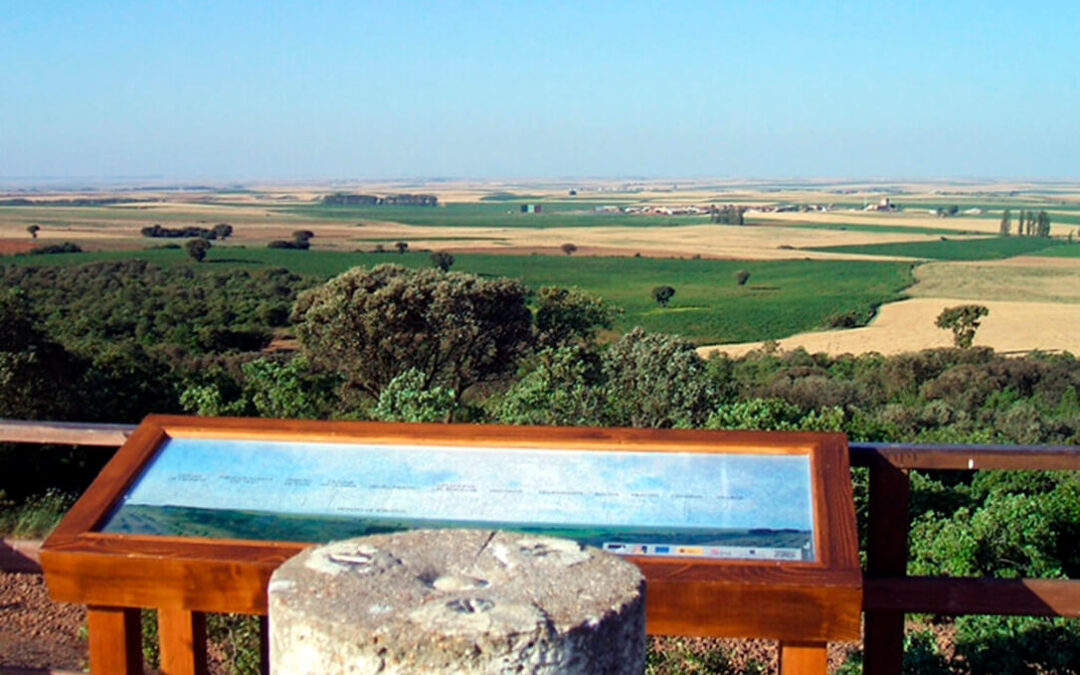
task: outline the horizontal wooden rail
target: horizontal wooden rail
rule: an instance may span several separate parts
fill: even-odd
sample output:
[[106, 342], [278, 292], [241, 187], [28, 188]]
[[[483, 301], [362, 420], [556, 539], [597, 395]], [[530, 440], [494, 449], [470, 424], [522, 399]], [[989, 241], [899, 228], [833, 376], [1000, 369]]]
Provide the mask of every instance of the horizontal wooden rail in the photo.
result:
[[864, 577], [863, 609], [867, 611], [911, 612], [947, 615], [983, 614], [1080, 617], [1080, 581], [1052, 579], [1016, 579], [929, 577], [903, 577], [881, 578]]
[[134, 429], [135, 425], [119, 424], [100, 424], [68, 422], [24, 421], [20, 420], [0, 419], [0, 442], [32, 443], [37, 444], [67, 444], [83, 446], [110, 446], [117, 447], [123, 444]]
[[940, 469], [963, 470], [996, 469], [1051, 470], [1080, 470], [1080, 448], [1073, 446], [1043, 446], [1027, 447], [992, 445], [958, 445], [871, 443], [851, 442], [848, 447], [852, 466], [874, 466], [886, 464], [901, 469]]
[[[929, 613], [947, 615], [976, 614], [1006, 614], [1040, 616], [1067, 616], [1080, 617], [1080, 581], [1049, 579], [1007, 579], [940, 577], [864, 577], [863, 609], [870, 611], [892, 611]], [[0, 540], [0, 571], [40, 573], [40, 547], [42, 542], [38, 540]]]
[[[903, 469], [1045, 469], [1080, 470], [1080, 448], [1069, 446], [1056, 447], [1050, 446], [1022, 447], [998, 445], [965, 445], [850, 442], [849, 449], [852, 466], [869, 466], [884, 463]], [[94, 423], [31, 421], [0, 419], [0, 442], [9, 442], [39, 444], [67, 444], [89, 446], [118, 446], [123, 444], [136, 425]]]
[[41, 574], [42, 570], [40, 562], [40, 552], [43, 541], [39, 540], [0, 539], [0, 572], [33, 573]]
[[902, 671], [905, 613], [917, 612], [950, 615], [975, 614], [1001, 614], [1043, 616], [1080, 616], [1080, 581], [1031, 579], [907, 577], [910, 485], [909, 471], [915, 469], [974, 470], [1080, 470], [1080, 447], [869, 443], [849, 443], [850, 465], [869, 467], [869, 488], [867, 565], [864, 577], [864, 672], [880, 675], [900, 675]]

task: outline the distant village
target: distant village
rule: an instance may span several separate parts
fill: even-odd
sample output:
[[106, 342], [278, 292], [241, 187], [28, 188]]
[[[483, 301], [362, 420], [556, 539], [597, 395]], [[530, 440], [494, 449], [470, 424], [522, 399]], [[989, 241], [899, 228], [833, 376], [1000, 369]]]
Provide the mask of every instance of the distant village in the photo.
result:
[[[881, 197], [877, 202], [869, 203], [861, 208], [846, 206], [838, 206], [832, 203], [759, 204], [753, 205], [742, 204], [676, 205], [610, 205], [598, 206], [593, 209], [597, 213], [609, 213], [674, 216], [714, 215], [725, 210], [737, 209], [741, 212], [752, 211], [763, 213], [775, 213], [794, 212], [798, 213], [839, 211], [896, 212], [901, 211], [904, 207], [891, 201], [889, 197]], [[976, 207], [961, 211], [955, 206], [944, 208], [936, 208], [926, 209], [929, 214], [944, 217], [959, 215], [982, 215], [984, 210]]]

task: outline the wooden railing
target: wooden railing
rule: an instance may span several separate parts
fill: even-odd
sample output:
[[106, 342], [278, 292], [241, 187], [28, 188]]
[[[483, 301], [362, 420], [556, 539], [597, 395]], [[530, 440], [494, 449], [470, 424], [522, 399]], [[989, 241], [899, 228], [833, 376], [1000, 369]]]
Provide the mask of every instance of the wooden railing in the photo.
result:
[[901, 672], [905, 613], [927, 613], [947, 615], [978, 614], [999, 614], [1080, 617], [1080, 581], [1066, 580], [930, 577], [907, 577], [910, 490], [909, 471], [915, 469], [962, 470], [1003, 469], [1080, 470], [1080, 447], [969, 446], [851, 443], [849, 447], [851, 465], [869, 467], [869, 498], [867, 562], [864, 578], [864, 672], [876, 675], [897, 675]]
[[[928, 613], [945, 615], [986, 614], [1080, 617], [1080, 580], [969, 578], [907, 576], [910, 486], [908, 471], [913, 469], [970, 470], [992, 469], [1080, 470], [1080, 447], [1045, 447], [853, 443], [849, 445], [851, 465], [869, 468], [868, 542], [863, 601], [865, 617], [864, 672], [876, 675], [897, 675], [901, 672], [905, 613]], [[71, 444], [85, 446], [120, 446], [135, 426], [0, 420], [0, 442]], [[24, 543], [20, 552], [14, 546], [0, 547], [0, 569], [8, 558], [17, 559], [19, 565], [33, 567], [34, 545]]]

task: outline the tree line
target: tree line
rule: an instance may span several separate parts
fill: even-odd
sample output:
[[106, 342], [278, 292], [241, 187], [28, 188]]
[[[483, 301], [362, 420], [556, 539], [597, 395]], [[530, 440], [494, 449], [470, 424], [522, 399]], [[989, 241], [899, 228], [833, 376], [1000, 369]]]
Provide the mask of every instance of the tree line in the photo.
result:
[[169, 228], [157, 223], [140, 229], [141, 236], [153, 238], [201, 238], [207, 240], [224, 240], [233, 234], [233, 226], [227, 223], [221, 223], [209, 228], [190, 226], [178, 228]]
[[[1036, 211], [1021, 210], [1018, 215], [1016, 225], [1016, 234], [1020, 236], [1028, 236], [1049, 237], [1051, 232], [1051, 218], [1045, 210]], [[1012, 215], [1010, 209], [1005, 209], [999, 224], [999, 233], [1003, 236], [1009, 236], [1013, 230]]]
[[321, 202], [326, 205], [350, 206], [359, 205], [373, 206], [382, 205], [403, 205], [426, 206], [438, 206], [438, 196], [431, 194], [410, 194], [406, 193], [385, 195], [356, 194], [341, 192], [336, 192], [322, 196]]
[[727, 205], [720, 207], [714, 206], [710, 207], [710, 221], [713, 223], [731, 225], [744, 225], [744, 215], [747, 207], [733, 205]]

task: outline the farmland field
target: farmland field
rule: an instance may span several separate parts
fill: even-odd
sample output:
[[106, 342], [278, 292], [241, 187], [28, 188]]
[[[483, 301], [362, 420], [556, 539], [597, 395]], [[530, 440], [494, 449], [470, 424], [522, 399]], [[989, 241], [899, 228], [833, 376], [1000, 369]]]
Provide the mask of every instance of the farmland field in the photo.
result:
[[[832, 315], [848, 312], [867, 318], [879, 304], [898, 299], [901, 290], [912, 282], [909, 263], [849, 261], [741, 261], [655, 258], [472, 254], [456, 254], [453, 269], [490, 277], [516, 277], [535, 290], [544, 285], [574, 286], [603, 298], [624, 310], [615, 327], [622, 332], [638, 325], [654, 331], [678, 334], [701, 343], [730, 342], [781, 337], [823, 326]], [[183, 250], [158, 248], [139, 251], [109, 251], [40, 256], [16, 256], [5, 259], [6, 264], [69, 265], [101, 260], [140, 259], [166, 266], [192, 266], [212, 270], [236, 266], [283, 267], [296, 273], [327, 278], [353, 267], [392, 263], [413, 267], [431, 266], [427, 253], [417, 252], [381, 254], [327, 251], [296, 251], [258, 248], [220, 247], [211, 249], [205, 263], [194, 264]], [[667, 307], [660, 307], [651, 296], [652, 287], [671, 285], [677, 292]], [[746, 286], [737, 286], [733, 274], [742, 268], [752, 274]]]
[[[12, 193], [1, 197], [34, 200], [37, 205], [0, 205], [0, 251], [19, 254], [36, 244], [78, 243], [87, 253], [0, 257], [5, 264], [52, 265], [137, 257], [167, 266], [193, 264], [182, 249], [157, 248], [183, 242], [140, 237], [140, 229], [156, 223], [169, 227], [233, 224], [235, 233], [227, 242], [215, 242], [203, 267], [284, 267], [301, 274], [325, 279], [353, 266], [393, 262], [411, 266], [429, 266], [428, 250], [445, 250], [457, 257], [453, 270], [520, 278], [535, 289], [542, 285], [577, 286], [624, 309], [615, 330], [637, 326], [686, 336], [703, 345], [791, 337], [837, 323], [849, 325], [873, 318], [877, 307], [908, 296], [982, 302], [1075, 303], [1075, 271], [1049, 263], [1025, 262], [998, 268], [988, 261], [1070, 260], [1080, 256], [1080, 245], [1069, 246], [1066, 236], [1080, 220], [1080, 187], [1064, 183], [854, 183], [843, 181], [607, 181], [570, 182], [456, 181], [346, 184], [332, 187], [310, 184], [145, 189], [129, 192]], [[436, 194], [440, 206], [344, 206], [324, 204], [319, 197], [333, 191], [386, 194], [401, 192]], [[1021, 210], [1048, 210], [1053, 220], [1052, 238], [996, 236], [1002, 211], [1008, 207], [1016, 218]], [[617, 209], [630, 206], [658, 209], [733, 204], [748, 208], [745, 226], [718, 225], [701, 215], [631, 214]], [[290, 238], [298, 229], [314, 232], [311, 251], [265, 249], [269, 241]], [[657, 285], [671, 285], [677, 291], [668, 308], [655, 304], [649, 292]], [[890, 324], [889, 334], [923, 335], [909, 345], [932, 339], [901, 321]], [[902, 207], [900, 211], [864, 211], [885, 195]], [[909, 291], [913, 261], [940, 261], [916, 270], [919, 283]], [[752, 273], [746, 287], [736, 286], [733, 274], [741, 268]], [[952, 218], [939, 218], [932, 212], [955, 205], [962, 211]], [[399, 241], [409, 245], [406, 254], [372, 252], [379, 247], [392, 251]], [[541, 204], [542, 214], [521, 213], [525, 203]], [[133, 200], [119, 203], [93, 203], [104, 196]], [[559, 254], [566, 242], [578, 247], [573, 256]], [[40, 227], [32, 241], [27, 227]]]
[[916, 284], [906, 291], [911, 297], [932, 297], [961, 299], [975, 301], [1016, 301], [1066, 303], [1080, 303], [1080, 261], [1068, 258], [1046, 258], [1022, 256], [1006, 260], [975, 262], [936, 262], [920, 266], [915, 271]]
[[973, 239], [942, 239], [926, 242], [904, 242], [831, 247], [814, 249], [827, 252], [943, 260], [986, 260], [1001, 259], [1024, 254], [1029, 254], [1061, 246], [1061, 241], [1037, 237], [994, 237]]

